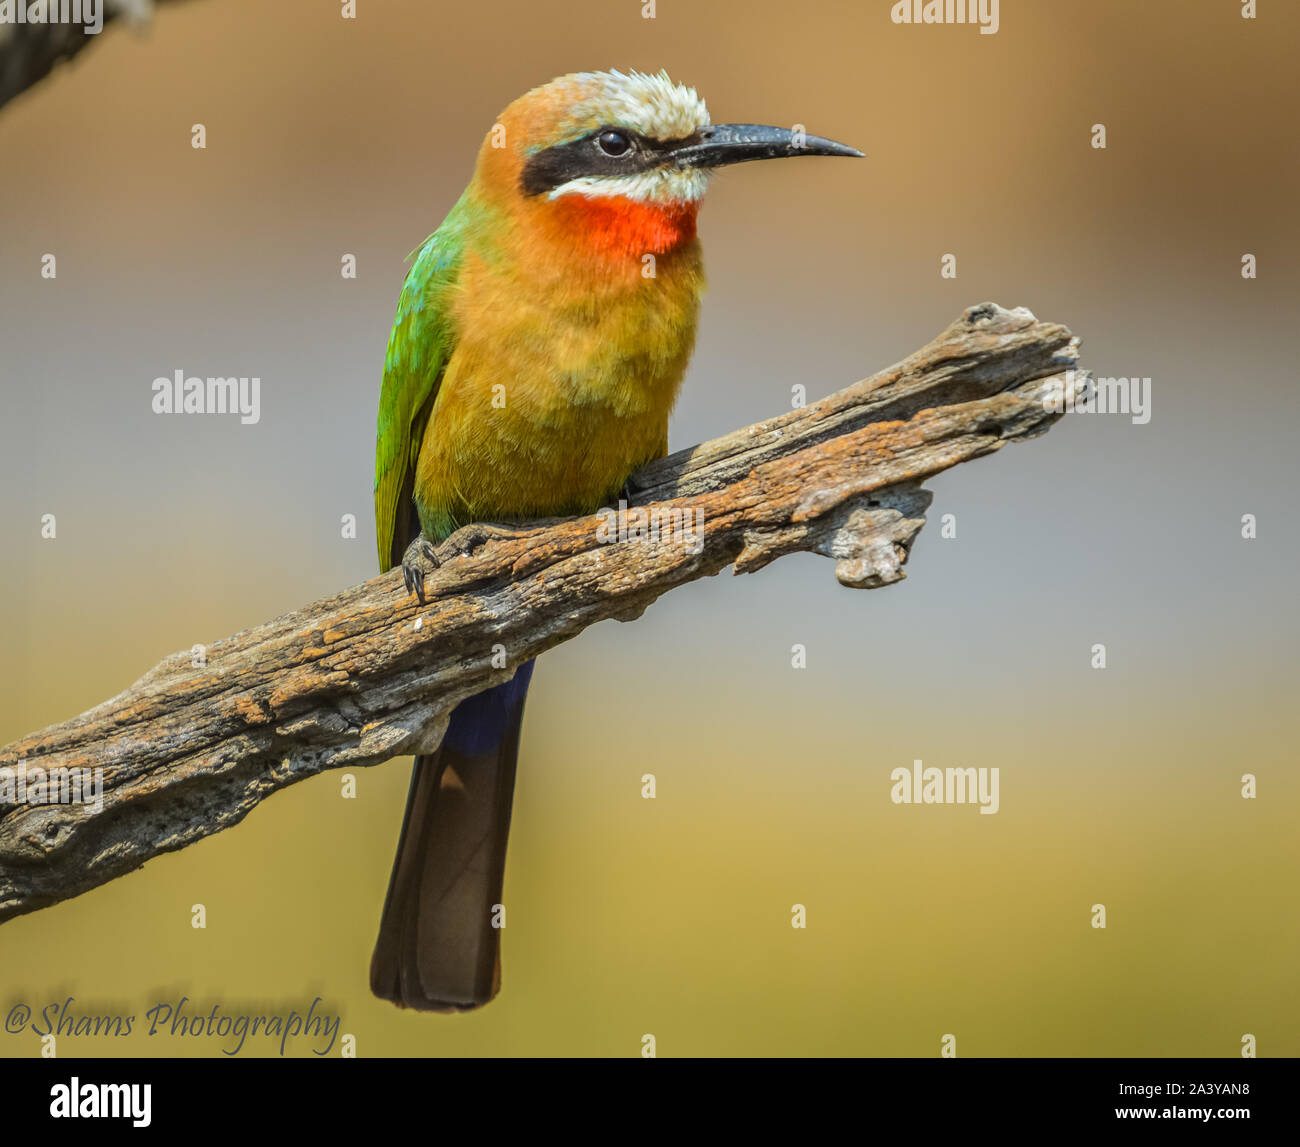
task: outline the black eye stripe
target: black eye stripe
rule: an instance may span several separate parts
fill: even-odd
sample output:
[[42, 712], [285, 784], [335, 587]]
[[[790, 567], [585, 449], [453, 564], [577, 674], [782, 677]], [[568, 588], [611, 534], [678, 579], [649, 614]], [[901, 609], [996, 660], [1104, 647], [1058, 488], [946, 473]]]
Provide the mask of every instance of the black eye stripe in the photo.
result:
[[[521, 191], [526, 197], [542, 194], [573, 179], [585, 176], [608, 176], [634, 174], [654, 169], [662, 164], [673, 150], [698, 142], [698, 134], [674, 140], [659, 140], [618, 125], [604, 125], [578, 139], [536, 152], [525, 161], [520, 180]], [[617, 156], [607, 155], [599, 146], [599, 139], [605, 132], [615, 132], [625, 137], [630, 143], [629, 150]]]

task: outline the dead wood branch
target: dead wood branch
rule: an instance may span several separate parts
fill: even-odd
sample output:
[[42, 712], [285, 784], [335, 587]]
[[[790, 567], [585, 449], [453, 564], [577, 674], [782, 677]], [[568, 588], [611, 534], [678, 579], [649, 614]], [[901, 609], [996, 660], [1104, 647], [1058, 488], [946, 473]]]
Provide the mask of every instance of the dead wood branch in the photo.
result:
[[[930, 344], [900, 363], [825, 399], [662, 460], [637, 473], [633, 504], [667, 522], [699, 522], [697, 538], [606, 540], [607, 516], [531, 523], [504, 537], [493, 537], [429, 575], [424, 605], [406, 592], [397, 570], [211, 645], [200, 668], [187, 650], [168, 657], [123, 693], [72, 720], [29, 735], [0, 751], [0, 778], [22, 762], [28, 786], [59, 769], [103, 770], [102, 804], [0, 803], [0, 921], [69, 898], [236, 823], [270, 793], [327, 769], [364, 766], [437, 746], [451, 708], [461, 699], [509, 677], [516, 666], [606, 618], [632, 619], [672, 587], [733, 567], [752, 573], [783, 554], [806, 550], [832, 557], [840, 583], [868, 589], [897, 582], [931, 497], [919, 483], [943, 470], [1043, 432], [1060, 416], [1048, 397], [1084, 380], [1076, 371], [1077, 341], [1064, 326], [1037, 321], [1028, 311], [985, 304], [970, 309]], [[509, 668], [493, 668], [494, 645], [508, 657]]]
[[[28, 11], [37, 7], [32, 0], [16, 4], [9, 22], [0, 23], [0, 108], [101, 38], [110, 22], [123, 22], [141, 27], [151, 19], [157, 0], [83, 0], [78, 4], [50, 0], [33, 23]], [[24, 22], [16, 22], [21, 10]]]

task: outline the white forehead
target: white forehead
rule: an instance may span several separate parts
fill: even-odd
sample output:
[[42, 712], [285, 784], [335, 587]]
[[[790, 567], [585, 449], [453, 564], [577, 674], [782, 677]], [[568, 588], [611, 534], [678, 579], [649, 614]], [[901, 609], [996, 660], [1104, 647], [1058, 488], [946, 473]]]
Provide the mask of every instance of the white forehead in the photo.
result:
[[652, 75], [612, 71], [587, 74], [579, 78], [593, 85], [593, 89], [577, 111], [578, 115], [628, 127], [650, 138], [672, 140], [688, 137], [710, 122], [705, 102], [694, 89], [674, 83], [665, 72]]

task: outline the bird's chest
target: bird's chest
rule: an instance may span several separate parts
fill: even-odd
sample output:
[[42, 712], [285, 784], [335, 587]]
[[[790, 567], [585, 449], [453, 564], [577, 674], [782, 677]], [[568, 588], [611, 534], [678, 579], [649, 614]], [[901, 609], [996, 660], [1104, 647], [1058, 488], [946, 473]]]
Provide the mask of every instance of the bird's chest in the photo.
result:
[[426, 430], [417, 472], [416, 495], [428, 518], [442, 514], [454, 525], [473, 520], [528, 517], [593, 511], [615, 493], [633, 469], [666, 451], [668, 417], [693, 347], [701, 282], [697, 257], [661, 262], [654, 276], [625, 276], [576, 292], [563, 284], [475, 283], [460, 297], [459, 342], [449, 362]]

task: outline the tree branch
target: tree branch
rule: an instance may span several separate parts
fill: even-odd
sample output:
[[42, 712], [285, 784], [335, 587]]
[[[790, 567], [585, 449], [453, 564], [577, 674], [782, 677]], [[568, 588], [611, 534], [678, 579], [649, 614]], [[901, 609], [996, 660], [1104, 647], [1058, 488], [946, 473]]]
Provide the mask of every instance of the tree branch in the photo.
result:
[[[102, 23], [99, 31], [88, 34], [86, 29], [94, 14], [93, 0], [83, 0], [80, 10], [72, 10], [84, 15], [81, 22], [45, 22], [45, 15], [36, 23], [0, 23], [0, 107], [51, 73], [59, 64], [70, 60], [102, 36], [103, 28], [120, 17], [130, 24], [140, 27], [148, 23], [159, 0], [104, 0], [100, 9]], [[43, 12], [63, 13], [59, 0], [52, 0]]]
[[[1076, 340], [1066, 328], [988, 303], [969, 309], [934, 341], [902, 362], [827, 398], [651, 464], [635, 475], [633, 506], [658, 513], [658, 523], [697, 523], [696, 535], [603, 541], [607, 515], [532, 523], [487, 539], [428, 575], [424, 605], [406, 592], [398, 570], [211, 645], [200, 667], [186, 651], [169, 656], [122, 694], [69, 721], [29, 735], [0, 751], [0, 808], [0, 921], [71, 897], [238, 822], [270, 793], [327, 769], [362, 766], [437, 747], [455, 703], [511, 676], [514, 667], [609, 617], [630, 620], [672, 587], [733, 567], [751, 573], [784, 554], [805, 550], [832, 557], [841, 584], [868, 589], [897, 582], [931, 497], [918, 483], [950, 467], [1043, 432], [1060, 416], [1048, 399], [1057, 387], [1082, 387]], [[39, 803], [39, 769], [103, 770], [102, 804]], [[24, 762], [27, 803], [15, 803], [18, 762]]]

